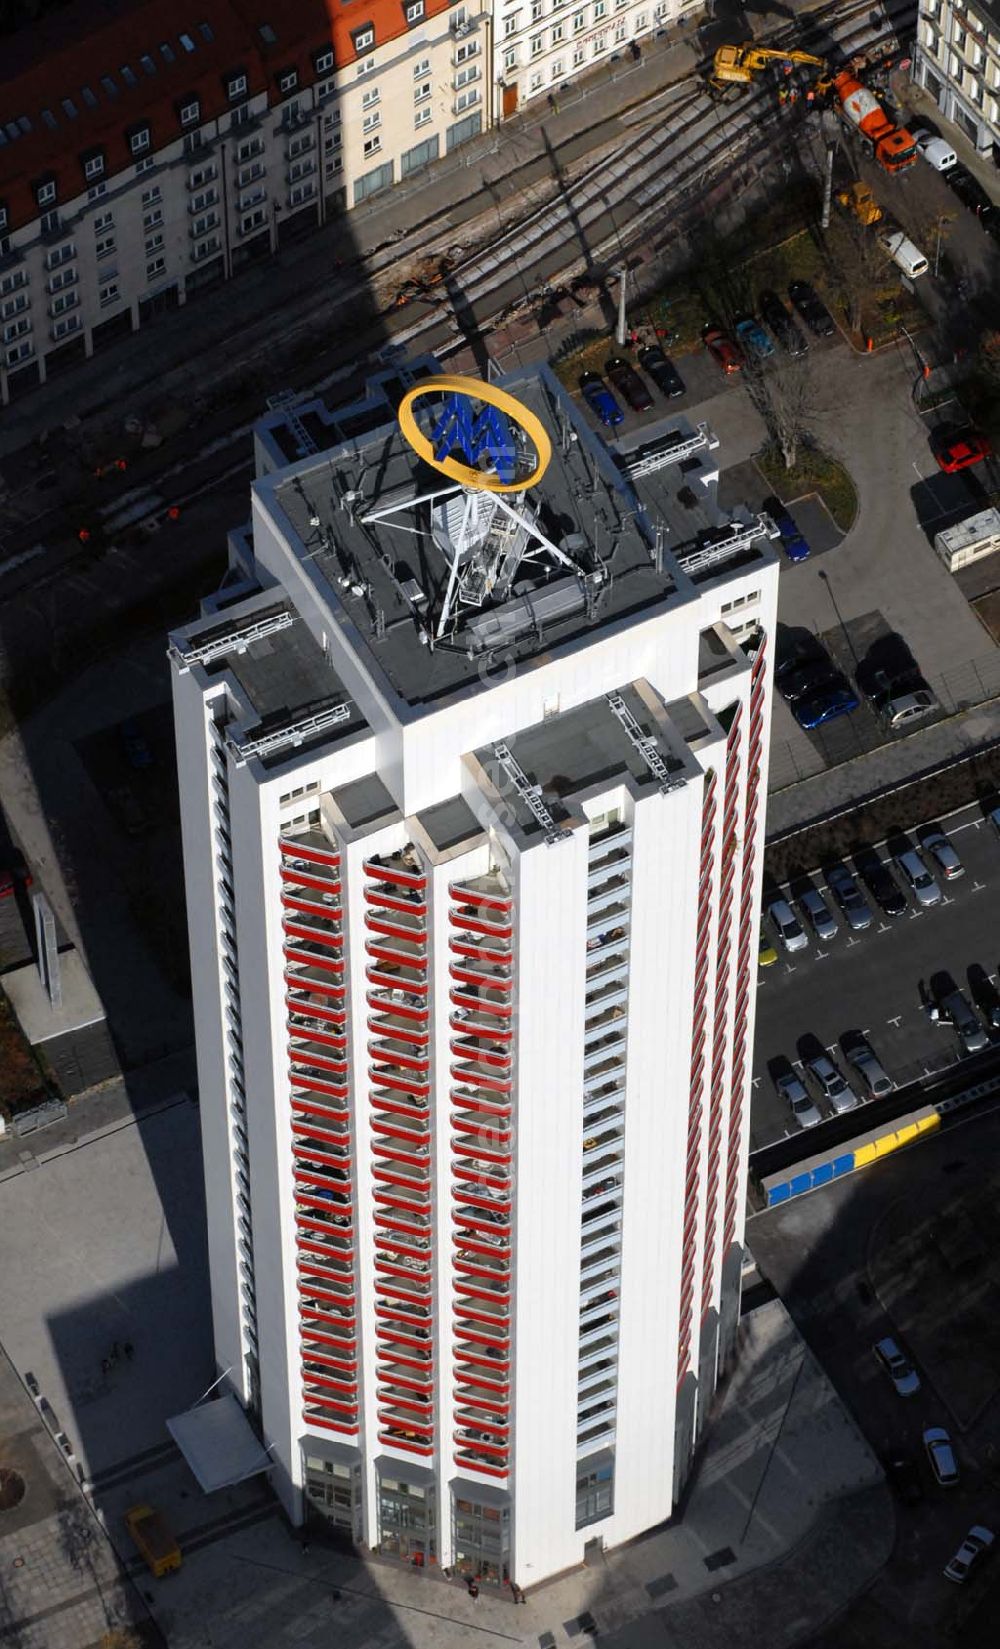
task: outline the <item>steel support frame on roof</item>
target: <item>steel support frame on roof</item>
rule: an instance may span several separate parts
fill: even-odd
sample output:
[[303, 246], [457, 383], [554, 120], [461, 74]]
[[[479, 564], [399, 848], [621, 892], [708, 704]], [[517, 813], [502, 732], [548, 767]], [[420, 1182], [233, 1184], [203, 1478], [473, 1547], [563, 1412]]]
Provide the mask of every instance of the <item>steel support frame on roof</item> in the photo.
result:
[[231, 734], [227, 734], [227, 743], [238, 766], [255, 757], [265, 758], [288, 745], [298, 746], [310, 738], [349, 719], [353, 709], [352, 701], [333, 705], [299, 720], [257, 736], [241, 740]]
[[540, 785], [532, 785], [506, 743], [500, 742], [493, 746], [494, 754], [520, 797], [544, 832], [547, 845], [552, 845], [570, 836], [571, 832], [565, 827], [558, 824], [542, 797]]
[[641, 727], [619, 692], [615, 691], [606, 695], [606, 702], [622, 725], [630, 741], [658, 783], [660, 792], [664, 794], [685, 787], [687, 777], [671, 773], [660, 754], [655, 737], [644, 734]]
[[688, 575], [725, 561], [749, 547], [760, 538], [768, 539], [779, 536], [768, 516], [760, 513], [751, 524], [734, 533], [723, 541], [687, 552], [677, 550], [673, 551], [675, 561], [681, 570]]
[[172, 643], [168, 650], [182, 673], [196, 664], [206, 664], [230, 652], [243, 653], [254, 642], [289, 627], [295, 622], [297, 615], [286, 609], [277, 613], [248, 620], [243, 624], [235, 624], [223, 634], [202, 643], [184, 649]]

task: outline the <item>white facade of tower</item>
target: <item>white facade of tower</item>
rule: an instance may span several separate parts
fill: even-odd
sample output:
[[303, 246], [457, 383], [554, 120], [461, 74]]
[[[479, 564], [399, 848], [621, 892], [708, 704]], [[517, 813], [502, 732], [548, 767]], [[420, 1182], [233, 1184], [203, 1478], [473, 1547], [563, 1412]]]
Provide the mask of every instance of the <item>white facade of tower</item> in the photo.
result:
[[275, 1464], [274, 1486], [294, 1522], [309, 1508], [360, 1542], [406, 1560], [529, 1585], [582, 1561], [588, 1541], [617, 1545], [670, 1515], [721, 1370], [732, 1356], [738, 1312], [755, 971], [777, 566], [767, 544], [699, 585], [675, 568], [654, 600], [625, 602], [629, 569], [618, 576], [622, 612], [596, 617], [586, 633], [472, 667], [427, 651], [426, 670], [457, 674], [431, 703], [411, 691], [392, 622], [364, 629], [314, 550], [290, 499], [324, 471], [317, 457], [257, 480], [252, 539], [234, 539], [232, 565], [254, 575], [171, 643], [218, 1365], [258, 1420]]

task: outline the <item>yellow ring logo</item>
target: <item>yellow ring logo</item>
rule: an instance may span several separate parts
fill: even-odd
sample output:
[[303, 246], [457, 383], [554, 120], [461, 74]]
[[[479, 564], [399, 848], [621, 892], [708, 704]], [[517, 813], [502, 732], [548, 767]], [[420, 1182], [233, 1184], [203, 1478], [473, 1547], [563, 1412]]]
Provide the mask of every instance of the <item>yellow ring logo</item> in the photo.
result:
[[[539, 418], [509, 393], [482, 380], [461, 376], [437, 376], [409, 390], [399, 405], [398, 420], [403, 436], [421, 459], [464, 487], [498, 493], [518, 493], [540, 481], [551, 459], [551, 442]], [[528, 437], [535, 450], [535, 466], [528, 476], [515, 479], [519, 454], [507, 420]], [[421, 398], [444, 396], [443, 406], [435, 413], [435, 422], [430, 436], [419, 426], [413, 409]], [[479, 468], [481, 458], [488, 459], [490, 469]]]

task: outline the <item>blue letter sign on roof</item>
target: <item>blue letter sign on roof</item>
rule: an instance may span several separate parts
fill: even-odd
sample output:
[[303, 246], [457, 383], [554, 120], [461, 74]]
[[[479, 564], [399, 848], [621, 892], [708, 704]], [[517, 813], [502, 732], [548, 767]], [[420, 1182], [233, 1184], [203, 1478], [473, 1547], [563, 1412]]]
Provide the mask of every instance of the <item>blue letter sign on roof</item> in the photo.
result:
[[492, 405], [483, 405], [474, 416], [471, 401], [467, 396], [453, 393], [448, 395], [432, 431], [431, 438], [435, 457], [440, 460], [458, 451], [470, 466], [477, 467], [482, 456], [487, 458], [501, 481], [509, 483], [515, 480], [517, 455], [508, 420], [502, 411]]

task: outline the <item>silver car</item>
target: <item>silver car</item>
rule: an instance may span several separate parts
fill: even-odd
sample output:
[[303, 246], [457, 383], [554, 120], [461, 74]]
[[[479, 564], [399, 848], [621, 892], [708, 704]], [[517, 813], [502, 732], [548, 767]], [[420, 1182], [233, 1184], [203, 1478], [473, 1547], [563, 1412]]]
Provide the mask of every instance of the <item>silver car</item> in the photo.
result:
[[961, 861], [957, 852], [946, 834], [938, 826], [932, 826], [923, 831], [918, 832], [922, 849], [934, 862], [935, 867], [946, 881], [957, 879], [965, 874], [965, 868]]
[[849, 927], [854, 931], [863, 931], [872, 925], [872, 911], [860, 892], [853, 878], [843, 865], [834, 865], [826, 873], [827, 885], [839, 905]]
[[918, 1374], [892, 1337], [885, 1337], [874, 1345], [872, 1349], [877, 1360], [890, 1376], [898, 1395], [905, 1397], [914, 1395], [922, 1388]]
[[801, 894], [797, 902], [819, 940], [828, 941], [836, 937], [839, 931], [838, 923], [820, 893], [812, 887]]
[[895, 861], [914, 894], [917, 904], [924, 908], [935, 905], [941, 901], [942, 895], [938, 884], [915, 850], [907, 849], [894, 855]]
[[959, 1469], [949, 1433], [943, 1427], [925, 1427], [923, 1434], [923, 1440], [932, 1471], [938, 1483], [942, 1486], [955, 1486], [959, 1480]]
[[771, 901], [768, 906], [768, 916], [785, 950], [790, 953], [797, 952], [808, 947], [808, 937], [795, 916], [788, 901], [780, 897]]
[[777, 1078], [775, 1085], [778, 1095], [787, 1102], [800, 1127], [809, 1128], [819, 1124], [822, 1119], [820, 1113], [799, 1076], [793, 1071], [787, 1071]]
[[882, 1066], [867, 1039], [860, 1034], [850, 1039], [845, 1036], [842, 1040], [845, 1056], [858, 1073], [871, 1096], [877, 1099], [893, 1091], [895, 1085]]
[[973, 1054], [982, 1051], [989, 1046], [989, 1036], [981, 1021], [962, 991], [956, 989], [942, 998], [939, 1005], [940, 1016], [943, 1020], [951, 1022], [966, 1053]]
[[970, 1529], [958, 1550], [943, 1571], [945, 1577], [959, 1585], [964, 1582], [974, 1564], [993, 1547], [994, 1535], [987, 1527], [976, 1525]]
[[859, 1102], [858, 1098], [836, 1066], [826, 1053], [818, 1053], [807, 1061], [807, 1068], [834, 1111], [839, 1114], [855, 1108]]

